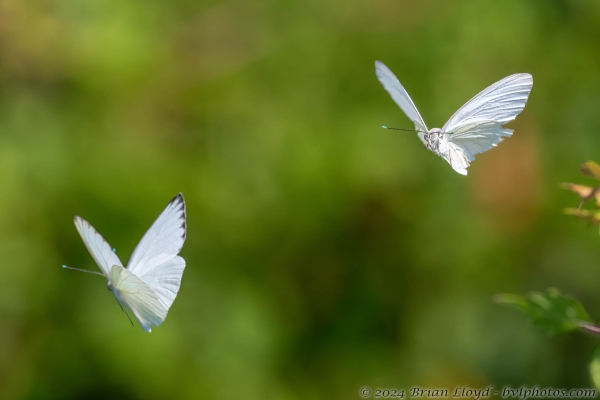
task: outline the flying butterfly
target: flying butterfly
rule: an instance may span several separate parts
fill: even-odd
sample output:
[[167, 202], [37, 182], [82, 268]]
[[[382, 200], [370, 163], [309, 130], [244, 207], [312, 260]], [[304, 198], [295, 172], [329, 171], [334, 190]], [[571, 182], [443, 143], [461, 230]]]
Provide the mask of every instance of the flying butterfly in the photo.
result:
[[151, 326], [159, 326], [164, 320], [179, 290], [186, 260], [178, 256], [186, 237], [186, 210], [183, 195], [180, 193], [170, 201], [164, 210], [143, 237], [135, 249], [125, 269], [114, 250], [90, 224], [79, 216], [75, 216], [74, 223], [85, 245], [101, 270], [101, 273], [63, 266], [65, 268], [102, 275], [106, 278], [108, 288], [114, 295], [122, 308], [129, 310], [146, 332], [151, 332]]
[[501, 126], [515, 119], [525, 106], [533, 84], [533, 79], [531, 75], [526, 73], [513, 74], [497, 82], [485, 89], [470, 100], [457, 111], [441, 129], [435, 128], [428, 130], [417, 109], [404, 88], [391, 70], [380, 61], [375, 61], [375, 68], [377, 77], [385, 89], [410, 120], [414, 123], [418, 136], [428, 149], [448, 162], [455, 171], [463, 175], [467, 175], [467, 168], [474, 159], [476, 154], [484, 152], [494, 147], [505, 138], [512, 135], [513, 130]]

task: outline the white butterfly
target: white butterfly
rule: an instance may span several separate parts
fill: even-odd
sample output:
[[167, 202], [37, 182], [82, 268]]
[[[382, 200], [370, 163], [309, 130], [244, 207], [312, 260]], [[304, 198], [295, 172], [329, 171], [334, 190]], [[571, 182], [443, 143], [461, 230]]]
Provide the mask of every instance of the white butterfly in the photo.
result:
[[484, 152], [497, 145], [504, 138], [512, 135], [513, 129], [503, 129], [502, 125], [514, 120], [523, 109], [526, 103], [533, 84], [533, 79], [530, 74], [522, 73], [511, 75], [493, 84], [475, 96], [458, 110], [441, 129], [437, 128], [428, 130], [414, 104], [407, 93], [394, 74], [380, 61], [375, 62], [376, 75], [381, 83], [408, 118], [412, 120], [419, 137], [428, 149], [448, 162], [456, 172], [467, 176], [466, 169], [475, 158], [475, 154]]
[[[181, 192], [169, 202], [165, 209], [142, 238], [133, 253], [126, 269], [112, 248], [96, 230], [86, 221], [78, 216], [74, 218], [75, 225], [87, 248], [99, 267], [102, 275], [106, 278], [108, 287], [113, 293], [121, 306], [131, 311], [144, 330], [149, 333], [152, 326], [159, 326], [164, 320], [178, 292], [186, 261], [178, 255], [186, 238], [186, 219], [185, 202]], [[64, 268], [76, 269], [64, 266]]]

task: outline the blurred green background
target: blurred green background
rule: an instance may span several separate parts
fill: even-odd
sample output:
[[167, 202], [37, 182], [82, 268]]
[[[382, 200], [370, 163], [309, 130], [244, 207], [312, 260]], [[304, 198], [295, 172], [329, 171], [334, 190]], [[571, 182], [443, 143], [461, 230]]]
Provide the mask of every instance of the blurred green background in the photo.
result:
[[[524, 316], [492, 303], [494, 293], [524, 293], [555, 286], [580, 300], [593, 317], [600, 320], [600, 236], [577, 218], [561, 215], [561, 208], [577, 206], [578, 197], [557, 187], [563, 181], [594, 184], [577, 170], [586, 159], [600, 160], [600, 2], [593, 0], [304, 1], [276, 0], [137, 1], [133, 0], [1, 0], [0, 7], [0, 399], [359, 399], [359, 388], [528, 386], [591, 387], [587, 369], [597, 339], [577, 334], [550, 337], [536, 330]], [[130, 325], [101, 278], [61, 269], [61, 265], [98, 270], [71, 222], [75, 214], [89, 220], [126, 261], [146, 229], [180, 190], [188, 203], [188, 237], [181, 254], [187, 261], [181, 289], [165, 323], [148, 334]], [[509, 125], [516, 133], [494, 150], [478, 156], [465, 178], [425, 149], [415, 134], [382, 130], [381, 125], [412, 129], [412, 125], [375, 79], [374, 60], [384, 61], [404, 84], [429, 127], [441, 127], [454, 111], [486, 86], [514, 72], [531, 72], [535, 83], [525, 111]]]

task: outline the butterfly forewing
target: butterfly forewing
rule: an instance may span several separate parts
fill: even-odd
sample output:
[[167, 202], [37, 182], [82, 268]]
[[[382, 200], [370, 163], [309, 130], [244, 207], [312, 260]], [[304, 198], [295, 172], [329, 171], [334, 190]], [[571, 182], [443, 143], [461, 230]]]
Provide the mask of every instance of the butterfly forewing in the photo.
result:
[[128, 264], [127, 269], [136, 275], [155, 291], [160, 301], [168, 310], [172, 304], [179, 289], [182, 276], [185, 266], [185, 260], [177, 255], [183, 246], [186, 235], [186, 218], [185, 201], [181, 193], [169, 202], [165, 209], [146, 233], [136, 248]]
[[533, 84], [533, 79], [531, 75], [526, 73], [517, 73], [509, 76], [493, 84], [479, 93], [459, 109], [455, 113], [442, 128], [443, 132], [458, 134], [466, 131], [465, 127], [478, 124], [485, 121], [491, 121], [501, 125], [505, 124], [515, 119], [518, 114], [522, 111], [526, 103]]
[[106, 241], [87, 221], [77, 215], [74, 219], [74, 223], [85, 245], [102, 272], [108, 278], [113, 265], [123, 266], [115, 252], [113, 252], [111, 246]]
[[390, 94], [392, 98], [410, 120], [415, 124], [415, 128], [418, 132], [418, 136], [424, 144], [423, 132], [427, 132], [426, 125], [408, 94], [397, 78], [387, 66], [380, 61], [376, 61], [375, 64], [377, 77], [386, 91]]

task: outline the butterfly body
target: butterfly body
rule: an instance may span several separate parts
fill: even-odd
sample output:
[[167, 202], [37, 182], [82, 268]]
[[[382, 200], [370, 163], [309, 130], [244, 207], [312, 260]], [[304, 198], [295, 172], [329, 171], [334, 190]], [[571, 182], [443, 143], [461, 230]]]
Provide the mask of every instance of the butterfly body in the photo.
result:
[[441, 156], [439, 152], [440, 144], [441, 141], [445, 140], [444, 135], [439, 128], [434, 128], [423, 134], [424, 141], [427, 149], [431, 151], [436, 155]]

